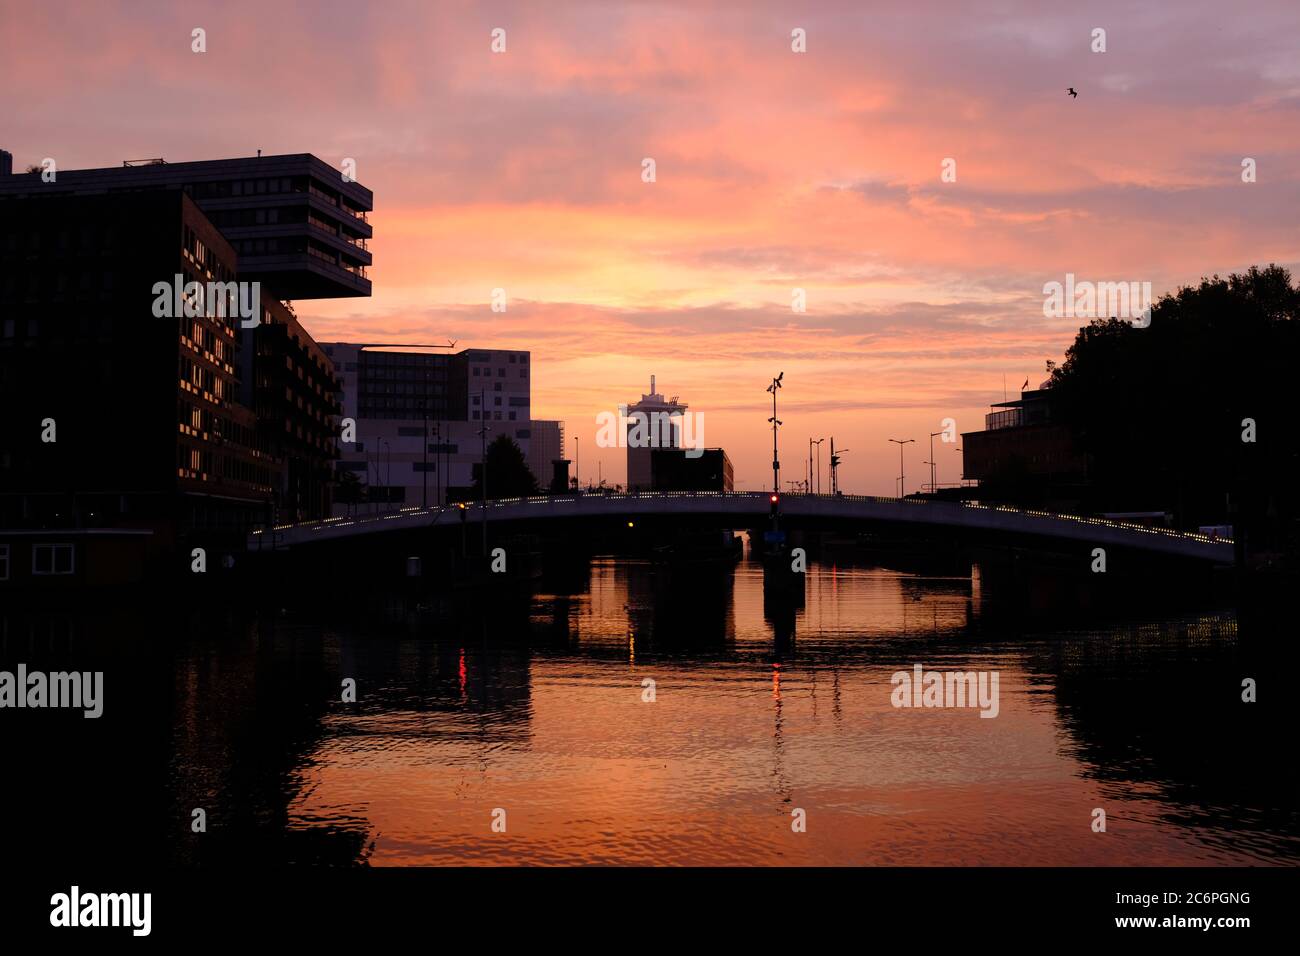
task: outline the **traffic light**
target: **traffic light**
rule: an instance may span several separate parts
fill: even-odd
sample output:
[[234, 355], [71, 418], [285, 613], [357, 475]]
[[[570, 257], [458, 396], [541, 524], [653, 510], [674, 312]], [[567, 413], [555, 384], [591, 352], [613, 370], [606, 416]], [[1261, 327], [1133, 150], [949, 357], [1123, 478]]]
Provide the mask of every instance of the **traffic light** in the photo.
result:
[[774, 517], [778, 514], [779, 496], [776, 492], [770, 495], [770, 515]]

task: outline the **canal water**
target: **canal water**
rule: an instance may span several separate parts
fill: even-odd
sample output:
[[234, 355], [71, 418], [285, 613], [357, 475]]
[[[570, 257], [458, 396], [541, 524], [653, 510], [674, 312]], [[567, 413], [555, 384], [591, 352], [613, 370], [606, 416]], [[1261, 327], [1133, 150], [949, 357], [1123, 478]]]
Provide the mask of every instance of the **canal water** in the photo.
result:
[[[765, 608], [761, 567], [747, 560], [722, 573], [600, 558], [520, 595], [415, 609], [338, 588], [311, 597], [316, 609], [239, 610], [237, 600], [197, 609], [169, 601], [0, 615], [2, 665], [104, 671], [104, 715], [8, 711], [7, 764], [14, 771], [3, 798], [15, 847], [77, 859], [98, 856], [186, 864], [1098, 865], [1293, 864], [1300, 860], [1293, 765], [1264, 730], [1263, 712], [1241, 699], [1243, 678], [1262, 679], [1251, 644], [1230, 611], [1206, 609], [1046, 618], [1002, 606], [979, 574], [938, 575], [823, 562], [811, 565], [801, 609]], [[996, 716], [982, 717], [980, 707], [895, 707], [893, 675], [922, 671], [998, 673]], [[343, 701], [344, 680], [356, 681], [356, 703]]]

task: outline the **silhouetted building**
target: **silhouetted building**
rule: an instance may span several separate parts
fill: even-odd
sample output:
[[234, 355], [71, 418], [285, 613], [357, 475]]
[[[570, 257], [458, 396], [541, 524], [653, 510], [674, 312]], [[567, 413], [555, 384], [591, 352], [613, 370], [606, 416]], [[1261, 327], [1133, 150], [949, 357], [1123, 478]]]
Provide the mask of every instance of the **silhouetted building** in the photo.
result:
[[1070, 429], [1053, 420], [1051, 389], [1024, 390], [1019, 399], [995, 404], [986, 416], [985, 431], [962, 433], [963, 478], [978, 480], [980, 500], [1072, 507], [1080, 505], [1087, 498], [1088, 468], [1087, 456], [1079, 450]]
[[233, 282], [237, 257], [223, 237], [184, 193], [159, 191], [144, 194], [0, 199], [0, 408], [0, 528], [19, 529], [119, 526], [153, 529], [159, 551], [171, 548], [177, 528], [239, 533], [262, 513], [276, 483], [276, 465], [267, 444], [260, 439], [253, 410], [239, 402], [241, 329], [237, 318], [200, 308], [195, 315], [155, 315], [161, 299], [170, 311], [173, 294], [157, 295], [157, 282]]
[[651, 449], [651, 491], [714, 491], [729, 492], [734, 490], [733, 466], [723, 449], [703, 449], [699, 457], [690, 457], [686, 449]]
[[264, 300], [262, 322], [255, 329], [242, 331], [245, 348], [241, 352], [241, 401], [254, 410], [260, 446], [269, 450], [276, 468], [272, 518], [274, 522], [303, 520], [330, 516], [338, 447], [340, 405], [337, 397], [342, 385], [329, 358], [298, 321], [291, 309], [275, 299]]
[[346, 180], [341, 172], [310, 153], [172, 163], [156, 160], [129, 162], [120, 167], [55, 170], [53, 181], [44, 182], [40, 172], [0, 175], [0, 196], [47, 196], [69, 193], [91, 195], [162, 189], [183, 192], [194, 200], [237, 252], [241, 280], [265, 282], [281, 300], [371, 295], [367, 270], [373, 260], [367, 244], [373, 233], [367, 217], [373, 206], [373, 194], [358, 182]]
[[569, 470], [570, 460], [561, 458], [552, 461], [552, 475], [547, 489], [553, 494], [561, 494], [570, 490], [570, 483]]

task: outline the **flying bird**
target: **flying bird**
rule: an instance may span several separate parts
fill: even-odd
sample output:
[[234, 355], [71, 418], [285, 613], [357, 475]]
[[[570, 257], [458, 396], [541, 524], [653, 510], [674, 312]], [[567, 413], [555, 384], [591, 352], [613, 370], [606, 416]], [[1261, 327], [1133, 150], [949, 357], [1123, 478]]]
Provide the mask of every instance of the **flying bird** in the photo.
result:
[[1076, 90], [1072, 87], [1067, 90], [1068, 95], [1077, 98], [1078, 94]]

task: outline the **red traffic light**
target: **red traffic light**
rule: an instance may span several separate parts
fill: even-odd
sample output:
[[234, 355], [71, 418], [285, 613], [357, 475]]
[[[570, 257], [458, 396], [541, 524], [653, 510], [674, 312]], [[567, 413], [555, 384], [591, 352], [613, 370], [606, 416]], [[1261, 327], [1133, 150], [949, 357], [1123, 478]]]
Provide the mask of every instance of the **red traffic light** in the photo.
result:
[[774, 504], [778, 503], [779, 496], [775, 493], [770, 496], [770, 503]]

